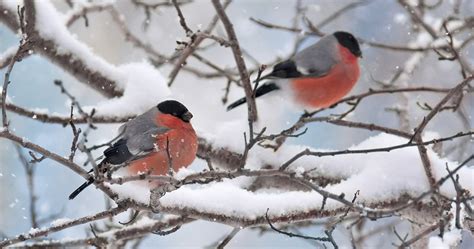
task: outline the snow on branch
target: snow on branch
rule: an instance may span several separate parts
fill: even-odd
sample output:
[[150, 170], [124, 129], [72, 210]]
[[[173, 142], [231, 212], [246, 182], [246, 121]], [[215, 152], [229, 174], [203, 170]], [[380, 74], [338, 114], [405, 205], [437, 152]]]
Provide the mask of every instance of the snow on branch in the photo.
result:
[[[66, 28], [64, 24], [64, 19], [48, 1], [39, 4], [34, 1], [25, 1], [26, 20], [27, 24], [26, 28], [26, 32], [33, 45], [34, 51], [43, 55], [53, 62], [57, 64], [82, 81], [104, 95], [109, 97], [122, 95], [121, 85], [118, 81], [116, 68], [95, 55], [89, 48], [75, 38]], [[11, 14], [11, 11], [5, 11], [7, 8], [6, 3], [0, 3], [0, 9], [4, 10], [0, 15], [1, 20], [9, 26], [12, 30], [16, 31], [19, 27], [17, 19], [17, 15]]]
[[[0, 21], [13, 31], [24, 30], [27, 47], [68, 72], [78, 80], [107, 98], [92, 106], [83, 106], [67, 90], [67, 83], [59, 85], [72, 101], [70, 114], [58, 114], [18, 105], [8, 98], [7, 86], [14, 63], [28, 54], [22, 46], [9, 48], [0, 55], [0, 68], [7, 67], [2, 94], [2, 120], [1, 137], [29, 150], [34, 162], [50, 159], [69, 169], [82, 178], [88, 179], [92, 176], [79, 164], [76, 154], [88, 154], [86, 164], [95, 166], [91, 151], [103, 148], [113, 141], [86, 147], [87, 132], [79, 132], [75, 125], [87, 124], [89, 129], [97, 124], [123, 123], [164, 99], [177, 96], [174, 83], [182, 70], [195, 77], [226, 79], [224, 99], [232, 92], [231, 82], [244, 90], [248, 105], [247, 119], [240, 117], [221, 121], [217, 112], [212, 118], [219, 132], [205, 126], [210, 123], [197, 124], [199, 139], [198, 157], [207, 163], [207, 168], [200, 171], [185, 169], [166, 175], [152, 175], [146, 172], [131, 177], [115, 172], [94, 178], [96, 187], [112, 200], [108, 210], [74, 219], [61, 219], [46, 227], [36, 227], [28, 232], [0, 241], [0, 246], [124, 246], [131, 241], [139, 242], [150, 233], [163, 236], [182, 231], [181, 227], [196, 220], [205, 220], [235, 227], [219, 245], [226, 245], [241, 229], [258, 227], [287, 236], [315, 240], [338, 247], [334, 232], [337, 227], [349, 227], [351, 236], [353, 230], [364, 231], [363, 223], [399, 217], [415, 224], [410, 236], [401, 236], [396, 230], [392, 234], [399, 240], [396, 246], [405, 247], [428, 243], [427, 238], [439, 229], [441, 239], [430, 237], [429, 245], [455, 244], [459, 242], [461, 229], [470, 227], [467, 217], [473, 218], [472, 198], [473, 154], [457, 158], [444, 156], [438, 145], [456, 144], [462, 139], [472, 140], [474, 131], [470, 128], [437, 132], [432, 124], [455, 111], [459, 114], [463, 100], [472, 95], [472, 68], [461, 51], [469, 45], [470, 40], [458, 41], [457, 33], [470, 28], [469, 20], [433, 20], [424, 15], [432, 7], [412, 5], [410, 1], [398, 0], [407, 11], [416, 32], [416, 39], [404, 45], [391, 45], [361, 39], [367, 46], [410, 55], [404, 65], [388, 83], [378, 82], [379, 87], [346, 97], [329, 107], [302, 114], [295, 122], [276, 127], [266, 127], [263, 121], [267, 116], [274, 120], [280, 118], [268, 104], [259, 101], [260, 115], [257, 121], [257, 106], [249, 75], [257, 72], [257, 79], [265, 67], [253, 58], [239, 41], [233, 18], [225, 12], [230, 1], [213, 0], [209, 8], [215, 15], [203, 31], [195, 30], [182, 5], [192, 5], [187, 1], [159, 2], [155, 4], [134, 0], [132, 4], [145, 10], [146, 20], [150, 22], [150, 10], [166, 5], [177, 14], [176, 27], [185, 31], [186, 41], [179, 41], [174, 55], [166, 56], [133, 32], [114, 1], [85, 2], [71, 3], [67, 14], [60, 13], [51, 2], [24, 1], [26, 27], [10, 1], [0, 3]], [[145, 62], [113, 65], [95, 53], [67, 29], [82, 17], [89, 26], [87, 13], [109, 13], [125, 39], [144, 52], [154, 65]], [[63, 156], [18, 136], [8, 125], [7, 111], [48, 124], [70, 125], [73, 132], [72, 142], [67, 145], [69, 156]], [[300, 144], [287, 142], [287, 138], [297, 138], [307, 136], [308, 124], [319, 122], [358, 131], [363, 130], [372, 132], [355, 145], [338, 150], [315, 148]], [[297, 1], [293, 27], [289, 27], [251, 18], [251, 23], [267, 28], [295, 33], [297, 39], [290, 54], [294, 54], [302, 41], [300, 35], [319, 36], [326, 34], [322, 29], [356, 7], [369, 6], [370, 2], [350, 4], [336, 11], [315, 25], [308, 17], [309, 8]], [[454, 61], [460, 68], [461, 81], [449, 81], [450, 87], [418, 86], [411, 82], [414, 71], [424, 66], [421, 62], [434, 52], [441, 60]], [[355, 121], [352, 116], [364, 107], [361, 103], [374, 96], [393, 95], [402, 97], [397, 104], [400, 127], [382, 125], [375, 121]], [[84, 224], [89, 224], [93, 235], [85, 238], [31, 241]], [[232, 70], [208, 58], [206, 53], [214, 46], [202, 46], [205, 39], [232, 53]], [[323, 236], [312, 236], [289, 231], [320, 218], [328, 219]], [[414, 115], [409, 102], [412, 93], [428, 93], [438, 97], [433, 105], [419, 104], [422, 114]], [[213, 69], [214, 73], [206, 73], [187, 65], [189, 57]], [[115, 224], [114, 218], [128, 210], [136, 210], [130, 222]], [[112, 225], [103, 230], [95, 228], [91, 223], [107, 219]], [[220, 19], [227, 38], [212, 33]], [[167, 80], [162, 74], [162, 64], [171, 65]], [[246, 65], [246, 57], [251, 57], [256, 67], [249, 70]], [[420, 117], [414, 130], [410, 125], [414, 116]], [[151, 191], [146, 182], [160, 182]], [[299, 27], [299, 19], [303, 20], [305, 27]], [[76, 151], [80, 145], [86, 149]]]

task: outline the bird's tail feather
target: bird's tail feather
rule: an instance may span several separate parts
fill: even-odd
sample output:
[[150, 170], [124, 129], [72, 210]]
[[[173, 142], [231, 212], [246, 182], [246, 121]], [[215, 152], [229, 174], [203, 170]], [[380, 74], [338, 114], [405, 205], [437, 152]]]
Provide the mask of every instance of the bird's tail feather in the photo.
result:
[[[91, 176], [86, 182], [81, 185], [68, 196], [69, 200], [71, 200], [73, 199], [85, 189], [89, 186], [94, 182], [94, 178]], [[97, 166], [99, 169], [104, 166], [105, 162], [106, 164], [105, 158], [104, 160], [100, 162]], [[91, 169], [88, 173], [94, 172], [93, 171], [93, 169]]]
[[[272, 82], [269, 83], [266, 83], [257, 88], [255, 95], [256, 98], [266, 94], [275, 90], [281, 89], [274, 83]], [[246, 98], [244, 97], [240, 99], [239, 99], [231, 104], [227, 107], [227, 111], [229, 111], [245, 103], [246, 103]]]
[[90, 177], [88, 181], [84, 183], [75, 190], [69, 195], [69, 200], [71, 200], [73, 199], [80, 193], [94, 182], [94, 181], [93, 177]]

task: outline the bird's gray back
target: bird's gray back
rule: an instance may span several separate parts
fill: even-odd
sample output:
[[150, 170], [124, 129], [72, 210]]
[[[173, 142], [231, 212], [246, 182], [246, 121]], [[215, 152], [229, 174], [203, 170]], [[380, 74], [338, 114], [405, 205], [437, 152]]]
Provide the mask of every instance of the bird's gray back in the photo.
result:
[[315, 44], [310, 46], [299, 52], [295, 55], [293, 60], [295, 61], [298, 71], [304, 74], [319, 75], [323, 75], [327, 74], [330, 70], [340, 59], [338, 55], [337, 45], [338, 43], [336, 38], [332, 35], [329, 35], [322, 38]]
[[151, 129], [153, 129], [157, 127], [155, 120], [159, 112], [157, 108], [153, 106], [153, 108], [129, 121], [121, 126], [118, 130], [122, 133], [122, 137], [126, 139], [143, 133]]

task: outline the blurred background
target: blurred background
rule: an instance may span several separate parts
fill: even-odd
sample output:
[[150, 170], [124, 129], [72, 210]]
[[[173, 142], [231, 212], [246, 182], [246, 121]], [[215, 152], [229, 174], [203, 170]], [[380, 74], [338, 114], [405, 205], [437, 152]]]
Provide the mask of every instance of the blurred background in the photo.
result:
[[[294, 26], [297, 1], [262, 1], [241, 0], [232, 2], [226, 10], [233, 24], [241, 46], [245, 50], [247, 66], [253, 68], [288, 57], [294, 49], [296, 41], [303, 37], [302, 32], [298, 33], [266, 28], [249, 19], [253, 18], [288, 27]], [[43, 57], [33, 54], [16, 64], [12, 74], [8, 97], [16, 104], [33, 109], [68, 115], [71, 103], [52, 82], [59, 78], [83, 106], [93, 106], [104, 98]], [[327, 33], [345, 29], [367, 41], [403, 46], [423, 44], [407, 12], [397, 1], [372, 0], [351, 8], [320, 29]], [[105, 202], [103, 194], [91, 187], [73, 201], [66, 199], [70, 192], [85, 180], [49, 159], [35, 165], [36, 206], [40, 227], [49, 225], [54, 219], [67, 217], [72, 219], [104, 210]], [[246, 107], [227, 113], [222, 101], [227, 83], [226, 78], [201, 78], [182, 69], [171, 88], [173, 96], [189, 106], [195, 117], [194, 124], [200, 132], [209, 132], [225, 136], [235, 120], [246, 121]], [[16, 147], [11, 142], [1, 139], [0, 147], [0, 236], [12, 236], [31, 229], [30, 205], [25, 171], [19, 159]], [[187, 40], [173, 5], [150, 9], [148, 18], [144, 8], [131, 1], [119, 1], [115, 4], [130, 31], [162, 54], [173, 55], [177, 46], [176, 41]], [[92, 49], [95, 54], [116, 65], [150, 60], [148, 54], [127, 41], [123, 33], [107, 11], [87, 14], [88, 27], [83, 17], [72, 24], [69, 30]], [[389, 82], [415, 53], [379, 48], [365, 44], [361, 46], [364, 57], [361, 61], [361, 78], [351, 94], [366, 92], [370, 88], [380, 88], [378, 81]], [[229, 233], [233, 228], [221, 224], [199, 221], [183, 227], [179, 232], [166, 236], [150, 235], [142, 242], [141, 249], [161, 246], [200, 247], [211, 246], [215, 241]], [[72, 135], [70, 128], [54, 124], [45, 124], [9, 113], [10, 122], [14, 132], [52, 151], [65, 156], [69, 154]], [[458, 63], [451, 61], [440, 61], [435, 51], [427, 51], [403, 85], [451, 88], [462, 80]], [[356, 130], [312, 122], [306, 135], [287, 142], [328, 149], [343, 149], [360, 142], [374, 134], [364, 130]], [[397, 114], [386, 109], [397, 107], [401, 100], [399, 95], [380, 95], [364, 100], [349, 119], [399, 128], [400, 124]], [[291, 238], [275, 233], [262, 233], [256, 229], [245, 229], [230, 242], [229, 247], [304, 247], [315, 246], [307, 241]], [[471, 128], [474, 99], [471, 94], [465, 97], [462, 104], [462, 114], [442, 113], [428, 129], [444, 136]], [[270, 99], [257, 102], [263, 116], [274, 122], [275, 130], [286, 127], [294, 122], [301, 113], [289, 108], [279, 101]], [[180, 6], [189, 26], [193, 30], [204, 30], [216, 12], [210, 2], [197, 0]], [[313, 23], [317, 24], [354, 1], [309, 0], [300, 2], [300, 7], [305, 9], [305, 16]], [[222, 68], [235, 72], [235, 62], [230, 49], [206, 42], [209, 48], [198, 53]], [[412, 129], [427, 112], [417, 106], [416, 102], [436, 104], [440, 94], [408, 94], [409, 116]], [[434, 6], [425, 16], [427, 22], [434, 23], [451, 14], [456, 0], [436, 1], [423, 1]], [[19, 36], [0, 23], [0, 52], [18, 44]], [[89, 136], [91, 143], [109, 140], [118, 125], [100, 125]], [[90, 230], [87, 224], [55, 233], [49, 238], [83, 238]], [[464, 0], [458, 17], [472, 17], [474, 13], [474, 1]], [[444, 155], [456, 161], [461, 160], [467, 151], [473, 151], [473, 141], [468, 141], [465, 149]], [[210, 68], [190, 56], [186, 64], [203, 72], [215, 72]], [[474, 64], [474, 47], [471, 42], [461, 51], [470, 64]], [[228, 99], [232, 101], [244, 95], [243, 90], [232, 83]], [[54, 4], [58, 11], [64, 14], [71, 10], [67, 1], [55, 0]], [[300, 50], [318, 40], [317, 36], [307, 36], [297, 50]], [[391, 245], [382, 235], [372, 239], [371, 245]], [[473, 36], [473, 27], [471, 26], [456, 39], [467, 40]], [[165, 64], [158, 69], [166, 79], [173, 65]], [[317, 234], [320, 230], [314, 227], [302, 229], [305, 234]], [[217, 24], [214, 34], [225, 37], [223, 26]], [[297, 27], [309, 30], [300, 16], [296, 21]], [[205, 165], [198, 159], [192, 166], [198, 170]], [[345, 231], [340, 230], [335, 234], [343, 240]], [[84, 155], [77, 155], [76, 162], [85, 161]], [[241, 132], [227, 135], [241, 137]], [[122, 215], [119, 219], [126, 220], [128, 216]], [[21, 150], [28, 157], [29, 151]], [[0, 72], [3, 80], [4, 67]]]

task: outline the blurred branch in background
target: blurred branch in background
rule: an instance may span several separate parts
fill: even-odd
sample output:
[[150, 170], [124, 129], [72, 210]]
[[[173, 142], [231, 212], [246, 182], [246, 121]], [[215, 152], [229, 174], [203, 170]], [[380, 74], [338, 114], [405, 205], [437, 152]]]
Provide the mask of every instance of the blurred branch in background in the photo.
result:
[[[257, 119], [257, 107], [250, 77], [253, 73], [261, 74], [264, 69], [239, 41], [239, 35], [227, 8], [232, 1], [213, 0], [208, 12], [215, 13], [203, 31], [191, 27], [184, 8], [196, 3], [189, 1], [164, 1], [150, 2], [135, 0], [130, 5], [144, 10], [143, 28], [147, 30], [155, 24], [151, 20], [151, 12], [162, 8], [176, 12], [176, 28], [184, 31], [185, 39], [179, 41], [175, 51], [169, 55], [160, 51], [138, 30], [133, 30], [116, 3], [82, 3], [68, 2], [69, 9], [62, 20], [48, 28], [63, 37], [51, 37], [42, 26], [42, 3], [31, 1], [24, 2], [26, 26], [22, 25], [21, 10], [16, 15], [6, 3], [0, 3], [0, 21], [13, 31], [25, 30], [19, 48], [13, 47], [0, 54], [0, 68], [6, 68], [1, 101], [3, 126], [0, 136], [16, 144], [20, 161], [25, 168], [30, 204], [31, 231], [0, 241], [0, 246], [16, 245], [41, 246], [138, 246], [146, 236], [164, 236], [181, 232], [180, 228], [197, 220], [217, 222], [234, 228], [212, 246], [222, 248], [229, 244], [244, 228], [260, 228], [262, 233], [275, 232], [287, 236], [318, 241], [318, 245], [338, 247], [342, 242], [333, 233], [340, 229], [349, 231], [348, 239], [354, 248], [363, 247], [365, 241], [389, 231], [395, 245], [401, 248], [412, 246], [423, 247], [449, 233], [451, 237], [462, 229], [473, 232], [472, 191], [459, 178], [471, 175], [468, 168], [474, 157], [467, 148], [474, 134], [462, 104], [472, 97], [473, 68], [465, 51], [471, 48], [473, 39], [465, 34], [472, 31], [474, 24], [471, 16], [461, 16], [462, 0], [451, 4], [452, 13], [438, 18], [439, 22], [429, 21], [427, 14], [434, 12], [442, 3], [430, 5], [422, 1], [396, 1], [409, 16], [415, 39], [399, 45], [381, 43], [359, 37], [360, 42], [368, 46], [407, 56], [407, 60], [387, 82], [374, 80], [378, 87], [346, 97], [329, 107], [302, 114], [292, 125], [275, 133], [261, 127], [255, 132], [254, 123]], [[56, 83], [72, 102], [69, 115], [59, 115], [23, 107], [9, 100], [7, 88], [14, 63], [29, 55], [30, 49], [68, 72], [80, 82], [106, 98], [119, 98], [126, 95], [126, 84], [121, 80], [122, 70], [92, 52], [67, 29], [83, 18], [85, 28], [91, 27], [91, 14], [104, 15], [108, 12], [119, 33], [160, 70], [170, 67], [165, 84], [173, 90], [180, 74], [189, 74], [198, 79], [217, 78], [225, 89], [223, 103], [233, 90], [243, 88], [248, 103], [244, 149], [239, 151], [229, 141], [227, 146], [215, 142], [213, 137], [200, 133], [198, 156], [209, 165], [209, 170], [190, 173], [184, 176], [161, 176], [146, 174], [133, 176], [107, 175], [93, 182], [112, 201], [108, 210], [42, 227], [44, 217], [53, 219], [62, 213], [47, 217], [37, 211], [34, 178], [37, 164], [45, 158], [52, 159], [86, 180], [91, 176], [78, 163], [77, 155], [87, 154], [86, 166], [94, 166], [91, 151], [109, 144], [86, 146], [88, 131], [97, 124], [125, 122], [137, 115], [112, 115], [83, 111], [79, 100], [70, 95], [68, 81]], [[348, 172], [338, 175], [320, 168], [322, 158], [337, 158], [324, 163], [334, 166], [355, 163], [349, 156], [360, 154], [362, 158], [373, 160], [372, 156], [380, 152], [395, 161], [394, 150], [417, 154], [409, 160], [413, 167], [421, 167], [425, 175], [416, 179], [424, 183], [425, 189], [402, 189], [393, 184], [390, 197], [372, 196], [350, 184], [356, 177], [373, 177], [372, 172]], [[369, 148], [361, 145], [339, 150], [321, 150], [289, 144], [287, 138], [304, 137], [310, 123], [317, 122], [346, 128], [355, 133], [362, 130], [379, 132], [388, 138], [385, 144]], [[322, 31], [343, 15], [362, 8], [370, 8], [374, 1], [360, 1], [343, 6], [314, 24], [304, 1], [297, 1], [291, 27], [250, 17], [254, 26], [293, 33], [295, 37], [290, 56], [297, 52], [307, 37], [320, 37], [332, 31]], [[17, 135], [8, 123], [7, 112], [16, 113], [22, 117], [42, 122], [46, 125], [58, 124], [71, 126], [73, 133], [69, 155], [63, 156]], [[361, 103], [370, 98], [397, 96], [397, 105], [389, 108], [396, 112], [400, 124], [387, 127], [374, 120], [354, 121], [352, 116], [363, 108]], [[459, 69], [446, 87], [436, 87], [429, 83], [420, 84], [412, 79], [415, 71], [432, 65], [423, 62], [429, 55], [436, 55], [439, 60], [455, 63]], [[143, 199], [125, 196], [115, 187], [137, 181], [163, 183], [159, 190], [155, 189]], [[436, 137], [426, 136], [426, 130], [441, 119], [456, 119], [463, 124], [463, 130], [451, 129], [449, 134]], [[49, 240], [42, 237], [89, 223], [91, 235], [85, 238]], [[442, 162], [449, 163], [434, 152], [435, 147], [450, 142], [459, 155], [453, 160], [463, 162], [445, 169]], [[232, 51], [233, 67], [225, 67], [207, 57], [209, 52], [217, 48]], [[412, 106], [413, 94], [426, 93], [436, 96], [435, 104], [424, 103]], [[232, 206], [212, 191], [223, 191], [227, 197], [240, 196], [248, 206]], [[136, 210], [129, 222], [116, 224], [113, 218], [129, 210]], [[322, 227], [321, 235], [308, 235], [299, 230], [308, 227]], [[412, 227], [405, 237], [396, 230], [401, 222]], [[370, 221], [385, 227], [374, 232], [365, 228]], [[195, 65], [208, 67], [212, 72], [197, 69], [188, 63], [189, 58], [195, 59]], [[225, 185], [236, 179], [246, 179], [251, 183], [246, 186], [239, 184]], [[31, 150], [32, 160], [27, 160], [20, 147]], [[215, 34], [220, 21], [227, 37]], [[305, 203], [293, 209], [287, 207], [288, 201]], [[321, 116], [321, 113], [340, 111], [341, 107], [347, 109], [341, 113]], [[211, 205], [220, 203], [231, 207], [220, 210]], [[445, 190], [447, 180], [452, 180], [452, 192]], [[461, 243], [461, 235], [449, 244], [454, 246]], [[266, 195], [265, 190], [278, 188], [274, 195]], [[89, 130], [82, 132], [78, 124], [87, 124]], [[447, 148], [437, 151], [442, 156], [448, 154]], [[256, 68], [247, 69], [247, 60]], [[277, 57], [270, 65], [281, 60]], [[49, 13], [55, 18], [59, 13]], [[365, 178], [366, 183], [375, 179]], [[379, 110], [383, 106], [371, 106]], [[194, 189], [185, 186], [201, 186]]]

